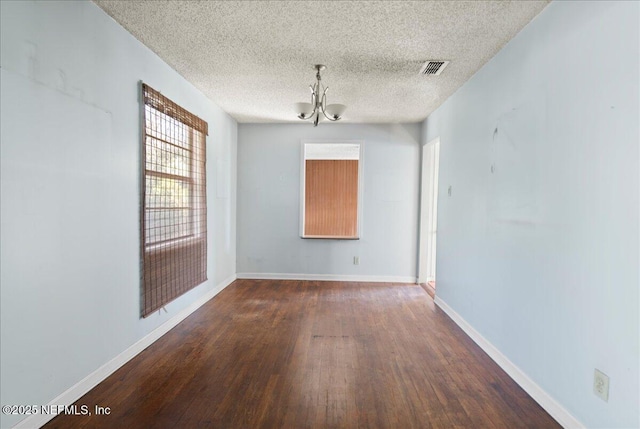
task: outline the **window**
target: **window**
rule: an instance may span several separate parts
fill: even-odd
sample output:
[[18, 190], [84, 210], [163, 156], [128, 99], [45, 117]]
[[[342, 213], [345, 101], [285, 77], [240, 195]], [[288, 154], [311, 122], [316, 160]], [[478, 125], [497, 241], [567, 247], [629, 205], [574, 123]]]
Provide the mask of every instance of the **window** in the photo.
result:
[[206, 189], [206, 138], [208, 127], [206, 122], [186, 110], [143, 83], [144, 132], [143, 143], [141, 237], [142, 269], [143, 273], [141, 311], [143, 318], [189, 290], [207, 280]]
[[361, 143], [346, 142], [344, 143], [303, 143], [303, 172], [301, 221], [302, 226], [301, 237], [306, 238], [359, 239], [359, 229], [361, 185], [361, 151], [362, 147]]

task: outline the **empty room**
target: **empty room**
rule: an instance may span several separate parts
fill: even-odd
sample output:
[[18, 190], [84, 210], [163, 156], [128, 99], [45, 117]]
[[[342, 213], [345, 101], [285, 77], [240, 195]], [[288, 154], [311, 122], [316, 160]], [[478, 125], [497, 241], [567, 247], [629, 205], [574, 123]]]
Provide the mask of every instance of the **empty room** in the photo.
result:
[[0, 5], [0, 306], [0, 427], [5, 428], [640, 428], [640, 1], [225, 1], [1, 0]]

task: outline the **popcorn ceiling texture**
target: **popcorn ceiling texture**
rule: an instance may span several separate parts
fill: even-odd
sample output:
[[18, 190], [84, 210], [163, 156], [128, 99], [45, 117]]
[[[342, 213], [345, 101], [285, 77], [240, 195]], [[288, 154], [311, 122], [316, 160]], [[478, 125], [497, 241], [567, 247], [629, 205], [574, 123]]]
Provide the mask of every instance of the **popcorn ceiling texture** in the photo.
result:
[[[329, 87], [328, 102], [347, 104], [344, 122], [369, 123], [416, 122], [424, 119], [464, 83], [547, 5], [548, 1], [448, 1], [444, 2], [362, 1], [116, 1], [95, 0], [96, 4], [239, 122], [299, 122], [293, 107], [294, 102], [310, 101], [309, 85], [315, 81], [314, 63], [326, 64], [327, 68], [322, 74], [323, 84]], [[451, 60], [440, 76], [424, 76], [417, 74], [425, 60]], [[164, 94], [171, 98], [179, 100], [178, 94]]]

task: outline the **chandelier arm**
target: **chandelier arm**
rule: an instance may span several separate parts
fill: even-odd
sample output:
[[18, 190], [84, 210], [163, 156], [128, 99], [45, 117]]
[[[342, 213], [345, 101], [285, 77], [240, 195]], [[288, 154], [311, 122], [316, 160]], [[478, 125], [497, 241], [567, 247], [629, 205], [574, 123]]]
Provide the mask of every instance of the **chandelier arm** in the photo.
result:
[[311, 104], [315, 106], [316, 102], [315, 100], [316, 96], [316, 92], [314, 87], [313, 85], [309, 85], [309, 87], [311, 91]]
[[321, 99], [319, 104], [322, 111], [324, 112], [324, 110], [326, 106], [326, 95], [328, 88], [327, 86], [324, 90], [323, 90]]
[[318, 110], [316, 106], [314, 109], [308, 116], [303, 113], [300, 113], [298, 116], [299, 119], [306, 120], [313, 118], [316, 114]]
[[336, 117], [334, 118], [327, 115], [324, 109], [322, 109], [323, 116], [324, 115], [328, 120], [333, 121], [337, 121], [343, 118], [341, 117]]
[[325, 110], [326, 108], [326, 94], [329, 88], [330, 87], [326, 87], [323, 92], [322, 100], [320, 106], [322, 112], [325, 118], [326, 118], [331, 121], [337, 121], [341, 119], [341, 117], [332, 117], [328, 115], [327, 114]]

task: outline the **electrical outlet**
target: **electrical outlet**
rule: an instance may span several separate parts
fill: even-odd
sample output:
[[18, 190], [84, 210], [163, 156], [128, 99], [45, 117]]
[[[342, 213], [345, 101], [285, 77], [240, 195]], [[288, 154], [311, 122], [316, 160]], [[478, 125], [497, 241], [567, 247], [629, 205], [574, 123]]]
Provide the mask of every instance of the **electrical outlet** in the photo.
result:
[[359, 265], [359, 258], [358, 256], [354, 256], [353, 260], [353, 264], [355, 265]]
[[594, 377], [593, 390], [595, 395], [599, 397], [606, 402], [608, 402], [609, 388], [609, 377], [597, 369], [594, 369]]

